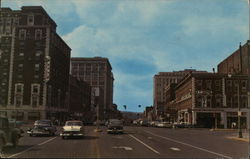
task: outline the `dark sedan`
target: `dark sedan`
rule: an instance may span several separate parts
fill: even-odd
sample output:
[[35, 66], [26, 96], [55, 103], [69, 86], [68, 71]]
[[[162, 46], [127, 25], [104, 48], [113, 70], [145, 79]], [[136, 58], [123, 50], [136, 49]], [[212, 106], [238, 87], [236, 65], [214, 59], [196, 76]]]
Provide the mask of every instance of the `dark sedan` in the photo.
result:
[[110, 119], [107, 124], [107, 129], [108, 127], [107, 132], [110, 133], [123, 133], [123, 122], [121, 120], [115, 119]]
[[56, 128], [53, 124], [52, 121], [48, 120], [37, 120], [39, 121], [35, 121], [34, 126], [35, 127], [31, 128], [26, 132], [31, 136], [42, 136], [40, 135], [54, 136], [56, 132]]

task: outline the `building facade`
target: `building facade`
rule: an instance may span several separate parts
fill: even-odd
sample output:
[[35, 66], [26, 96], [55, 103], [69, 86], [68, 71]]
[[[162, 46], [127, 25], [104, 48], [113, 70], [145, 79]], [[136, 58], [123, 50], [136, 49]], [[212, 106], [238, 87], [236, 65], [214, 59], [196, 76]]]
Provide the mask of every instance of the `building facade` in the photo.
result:
[[90, 122], [93, 121], [93, 110], [91, 110], [91, 88], [89, 84], [81, 80], [78, 80], [77, 78], [70, 75], [70, 79], [69, 96], [70, 97], [69, 102], [70, 107], [69, 108], [70, 117], [74, 119], [77, 119], [82, 120], [86, 122]]
[[19, 120], [31, 120], [51, 118], [58, 118], [63, 119], [68, 110], [68, 93], [70, 54], [71, 50], [68, 45], [64, 42], [56, 32], [57, 25], [50, 17], [42, 7], [38, 6], [26, 6], [21, 8], [21, 10], [12, 10], [9, 8], [2, 8], [0, 23], [0, 73], [0, 111], [2, 115], [6, 115], [10, 118], [15, 118]]
[[218, 128], [218, 127], [225, 128], [233, 128], [233, 122], [237, 124], [238, 116], [238, 110], [242, 111], [241, 120], [241, 124], [244, 129], [250, 123], [249, 116], [250, 116], [249, 111], [247, 95], [248, 81], [248, 76], [244, 75], [238, 75], [228, 76], [227, 74], [209, 73], [190, 73], [176, 86], [175, 95], [175, 104], [178, 116], [177, 121], [185, 122], [199, 127]]
[[241, 46], [233, 53], [221, 62], [219, 63], [217, 67], [218, 69], [218, 73], [233, 74], [237, 74], [250, 75], [250, 47], [248, 43], [247, 43], [242, 46]]
[[[193, 72], [197, 70], [191, 69], [187, 69], [182, 71], [166, 72], [160, 72], [156, 75], [154, 77], [154, 84], [153, 101], [153, 105], [158, 119], [163, 118], [164, 114], [164, 107], [166, 99], [165, 89], [166, 87], [167, 86], [173, 83], [177, 83], [186, 75], [190, 72]], [[198, 71], [201, 72], [206, 72], [204, 71]]]
[[92, 87], [92, 91], [96, 90], [95, 89], [95, 88], [99, 88], [99, 95], [98, 99], [100, 115], [100, 119], [109, 118], [112, 112], [113, 108], [113, 85], [114, 79], [111, 65], [108, 59], [108, 58], [97, 57], [91, 58], [78, 58], [74, 57], [76, 58], [71, 58], [71, 71], [72, 75], [86, 82]]

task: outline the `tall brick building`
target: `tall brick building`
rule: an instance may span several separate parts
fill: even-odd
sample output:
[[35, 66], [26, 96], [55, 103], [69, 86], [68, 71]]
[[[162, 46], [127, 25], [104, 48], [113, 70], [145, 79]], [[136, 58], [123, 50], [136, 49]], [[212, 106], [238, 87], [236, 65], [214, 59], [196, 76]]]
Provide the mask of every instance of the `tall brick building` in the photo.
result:
[[108, 59], [108, 58], [97, 57], [91, 58], [81, 58], [73, 57], [75, 58], [71, 58], [71, 73], [73, 76], [86, 82], [92, 87], [92, 92], [95, 88], [99, 88], [100, 92], [100, 96], [98, 97], [98, 101], [95, 101], [95, 103], [99, 102], [98, 103], [100, 107], [100, 119], [109, 118], [112, 114], [111, 115], [113, 108], [113, 85], [114, 79], [111, 65]]
[[[165, 89], [167, 85], [169, 85], [173, 83], [177, 83], [186, 75], [190, 72], [197, 71], [192, 69], [191, 69], [187, 69], [182, 71], [166, 72], [160, 72], [156, 75], [154, 77], [154, 88], [153, 99], [153, 103], [156, 114], [157, 117], [160, 118], [164, 115], [164, 107], [166, 99]], [[206, 72], [204, 71], [198, 71], [201, 72]]]
[[25, 6], [18, 10], [12, 10], [9, 8], [2, 8], [0, 22], [0, 89], [0, 114], [6, 115], [10, 118], [16, 118], [19, 120], [32, 120], [50, 118], [56, 118], [63, 119], [67, 113], [69, 104], [68, 99], [68, 93], [70, 57], [71, 48], [64, 42], [56, 32], [57, 25], [50, 17], [42, 7], [38, 6]]

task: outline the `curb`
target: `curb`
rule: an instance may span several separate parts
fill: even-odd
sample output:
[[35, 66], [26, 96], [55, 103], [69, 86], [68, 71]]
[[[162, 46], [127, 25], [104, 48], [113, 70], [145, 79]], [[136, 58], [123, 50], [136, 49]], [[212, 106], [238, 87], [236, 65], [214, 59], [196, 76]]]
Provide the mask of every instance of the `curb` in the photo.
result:
[[226, 138], [240, 141], [249, 142], [250, 142], [249, 138], [245, 138], [231, 137], [226, 137]]

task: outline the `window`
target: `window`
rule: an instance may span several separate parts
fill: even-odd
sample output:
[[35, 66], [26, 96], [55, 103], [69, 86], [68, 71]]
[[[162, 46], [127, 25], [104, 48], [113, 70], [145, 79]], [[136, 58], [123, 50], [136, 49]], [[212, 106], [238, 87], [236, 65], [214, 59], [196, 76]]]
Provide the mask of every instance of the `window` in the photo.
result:
[[37, 52], [36, 50], [35, 56], [37, 56], [37, 57], [42, 55], [42, 51], [38, 50]]
[[228, 91], [231, 91], [232, 89], [232, 80], [227, 80], [226, 83], [226, 87]]
[[37, 107], [39, 103], [38, 98], [38, 96], [33, 94], [32, 96], [32, 100], [31, 104], [32, 102], [32, 107]]
[[16, 18], [14, 20], [14, 25], [19, 25], [19, 20], [20, 19]]
[[32, 15], [28, 15], [27, 20], [27, 24], [30, 25], [34, 25], [34, 16]]
[[25, 29], [21, 29], [19, 32], [19, 40], [25, 40], [26, 38], [26, 30]]
[[23, 93], [23, 84], [15, 84], [15, 93]]
[[42, 30], [40, 29], [36, 29], [35, 32], [35, 40], [41, 40], [42, 38]]
[[202, 80], [197, 80], [196, 83], [197, 90], [201, 90], [202, 88]]
[[206, 88], [207, 90], [211, 90], [212, 86], [212, 81], [210, 80], [206, 80]]
[[32, 93], [35, 94], [39, 93], [40, 87], [40, 85], [38, 84], [32, 84]]
[[39, 70], [40, 65], [39, 64], [35, 64], [35, 68], [38, 68]]
[[232, 107], [232, 103], [233, 105], [232, 100], [233, 100], [232, 97], [227, 97], [227, 107], [230, 107], [228, 108]]
[[24, 56], [24, 53], [20, 52], [19, 55], [20, 56]]
[[19, 107], [22, 105], [22, 96], [18, 95], [16, 95], [15, 97], [16, 101], [15, 99], [15, 104], [18, 108]]
[[20, 68], [23, 68], [23, 64], [18, 64], [19, 69]]
[[241, 83], [243, 92], [244, 91], [246, 91], [247, 87], [247, 82], [248, 81], [245, 80], [241, 81]]
[[221, 81], [219, 80], [215, 80], [215, 89], [216, 91], [220, 91], [221, 89]]
[[22, 79], [23, 77], [23, 75], [18, 75], [18, 79]]

